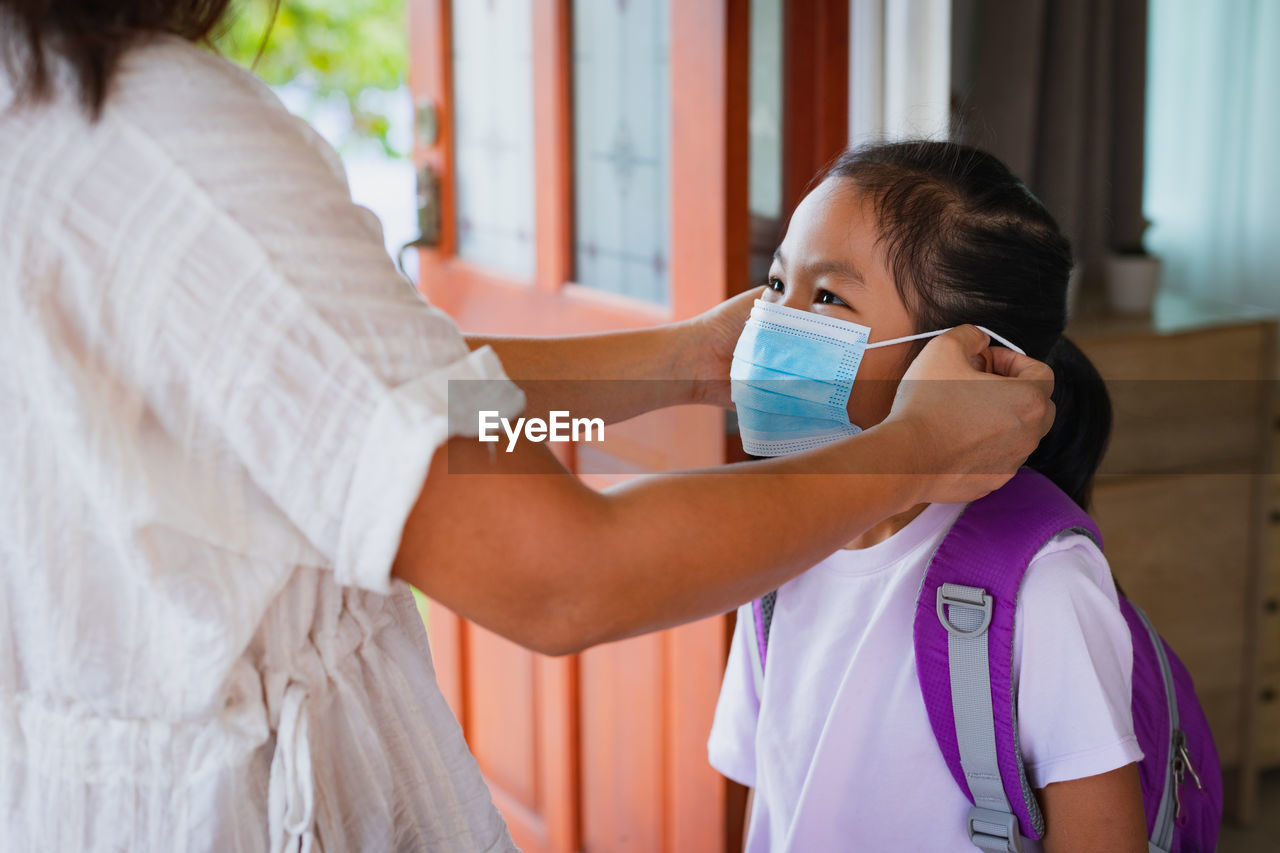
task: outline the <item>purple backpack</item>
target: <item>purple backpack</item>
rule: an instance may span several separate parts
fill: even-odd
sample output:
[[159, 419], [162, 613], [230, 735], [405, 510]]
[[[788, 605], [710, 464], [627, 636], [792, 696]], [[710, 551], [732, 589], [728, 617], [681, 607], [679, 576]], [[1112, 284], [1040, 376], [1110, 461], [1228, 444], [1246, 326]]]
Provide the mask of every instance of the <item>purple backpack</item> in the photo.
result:
[[[1075, 531], [1102, 545], [1096, 524], [1066, 495], [1039, 473], [1023, 468], [1005, 487], [967, 506], [932, 556], [917, 601], [914, 636], [918, 678], [933, 733], [956, 783], [973, 805], [967, 816], [967, 833], [976, 847], [985, 851], [1024, 851], [1023, 839], [1043, 837], [1044, 818], [1027, 778], [1018, 741], [1016, 695], [1013, 686], [1013, 638], [1017, 595], [1025, 572], [1036, 553], [1060, 532]], [[1213, 853], [1222, 817], [1222, 784], [1218, 756], [1189, 674], [1140, 609], [1121, 594], [1120, 607], [1131, 632], [1134, 656], [1131, 706], [1135, 732], [1144, 756], [1139, 769], [1151, 853]], [[753, 602], [757, 643], [763, 672], [775, 592]]]

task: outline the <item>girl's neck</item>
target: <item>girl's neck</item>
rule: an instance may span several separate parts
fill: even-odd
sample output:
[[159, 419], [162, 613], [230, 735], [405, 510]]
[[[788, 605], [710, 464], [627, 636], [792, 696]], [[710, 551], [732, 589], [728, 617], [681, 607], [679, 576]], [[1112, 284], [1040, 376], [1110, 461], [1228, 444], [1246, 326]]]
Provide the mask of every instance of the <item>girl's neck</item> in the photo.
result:
[[869, 548], [887, 540], [900, 531], [924, 511], [928, 504], [919, 504], [904, 512], [891, 517], [869, 529], [860, 536], [845, 545], [843, 550], [853, 550]]

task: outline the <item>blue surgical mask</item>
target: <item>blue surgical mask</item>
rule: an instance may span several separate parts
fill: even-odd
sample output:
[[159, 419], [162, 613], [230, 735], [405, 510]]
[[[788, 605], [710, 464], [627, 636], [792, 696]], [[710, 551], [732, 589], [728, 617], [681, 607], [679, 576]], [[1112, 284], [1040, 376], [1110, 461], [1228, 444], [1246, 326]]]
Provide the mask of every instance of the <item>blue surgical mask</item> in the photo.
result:
[[[948, 330], [944, 329], [869, 344], [870, 327], [773, 303], [757, 300], [735, 348], [731, 369], [731, 395], [737, 410], [739, 429], [744, 450], [755, 456], [775, 456], [811, 449], [857, 434], [862, 430], [848, 419], [847, 404], [865, 350], [936, 336]], [[983, 328], [994, 339], [1020, 353], [1020, 349]]]

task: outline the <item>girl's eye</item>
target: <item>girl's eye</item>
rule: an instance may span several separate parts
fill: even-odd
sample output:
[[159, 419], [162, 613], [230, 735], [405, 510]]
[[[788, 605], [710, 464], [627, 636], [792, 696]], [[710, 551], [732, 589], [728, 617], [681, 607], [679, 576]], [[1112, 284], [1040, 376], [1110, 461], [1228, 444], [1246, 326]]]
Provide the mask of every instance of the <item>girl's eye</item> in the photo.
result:
[[775, 277], [769, 277], [766, 287], [774, 292], [783, 293], [785, 287], [782, 281]]
[[835, 305], [848, 307], [844, 301], [828, 290], [820, 290], [816, 296], [816, 300], [817, 304]]

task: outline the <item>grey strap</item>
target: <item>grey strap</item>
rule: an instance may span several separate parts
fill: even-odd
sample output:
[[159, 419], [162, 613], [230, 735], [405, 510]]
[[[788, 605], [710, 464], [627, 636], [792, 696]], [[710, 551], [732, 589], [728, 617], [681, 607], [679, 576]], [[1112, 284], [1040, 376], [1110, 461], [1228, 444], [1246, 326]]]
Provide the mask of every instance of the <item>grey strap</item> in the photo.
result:
[[751, 626], [751, 635], [747, 644], [755, 691], [757, 699], [762, 695], [764, 674], [764, 660], [761, 656], [761, 651], [756, 632], [761, 628], [756, 623], [756, 615], [752, 602], [740, 607], [737, 617], [740, 622], [744, 622]]
[[961, 764], [975, 804], [968, 814], [967, 827], [970, 840], [980, 849], [994, 853], [1023, 853], [1023, 837], [1004, 791], [997, 758], [988, 651], [988, 630], [992, 616], [993, 600], [984, 589], [948, 583], [937, 589], [937, 615], [948, 632], [948, 657], [954, 721]]
[[1173, 742], [1173, 736], [1178, 732], [1180, 724], [1174, 680], [1163, 641], [1145, 613], [1136, 605], [1130, 602], [1156, 652], [1165, 696], [1171, 741], [1163, 789], [1149, 843], [1149, 853], [1167, 853], [1173, 846], [1176, 815], [1176, 797], [1177, 782], [1174, 771], [1176, 746]]

